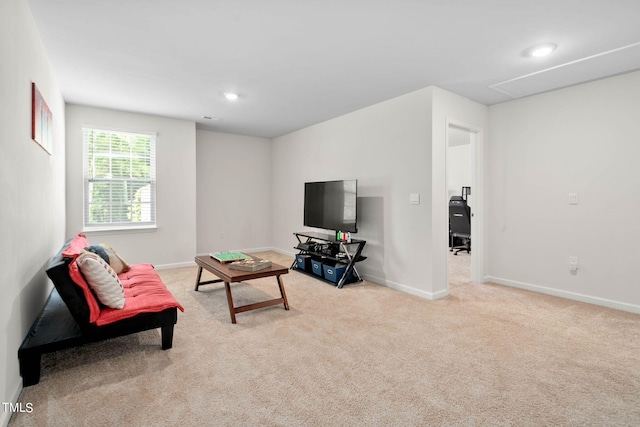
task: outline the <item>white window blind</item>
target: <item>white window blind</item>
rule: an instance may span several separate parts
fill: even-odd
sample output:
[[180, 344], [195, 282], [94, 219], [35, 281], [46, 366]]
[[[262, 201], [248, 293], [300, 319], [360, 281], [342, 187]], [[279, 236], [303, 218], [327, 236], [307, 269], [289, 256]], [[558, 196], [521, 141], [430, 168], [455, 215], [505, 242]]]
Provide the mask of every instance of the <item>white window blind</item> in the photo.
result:
[[154, 227], [156, 223], [156, 190], [155, 149], [156, 135], [150, 134], [132, 133], [92, 128], [83, 128], [84, 178], [84, 227], [86, 231]]

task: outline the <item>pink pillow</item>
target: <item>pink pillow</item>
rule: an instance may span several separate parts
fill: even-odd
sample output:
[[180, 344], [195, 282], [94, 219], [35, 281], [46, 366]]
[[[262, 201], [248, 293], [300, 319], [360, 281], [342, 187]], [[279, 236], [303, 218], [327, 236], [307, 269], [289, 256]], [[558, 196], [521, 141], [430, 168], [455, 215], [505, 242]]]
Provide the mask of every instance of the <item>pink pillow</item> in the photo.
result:
[[86, 247], [90, 245], [86, 237], [83, 233], [80, 233], [72, 239], [68, 247], [62, 252], [62, 256], [66, 258], [76, 258], [84, 249]]
[[73, 260], [69, 265], [69, 273], [71, 278], [82, 290], [90, 312], [89, 323], [95, 323], [100, 314], [100, 307], [95, 297], [88, 284], [85, 280], [76, 263], [76, 259], [79, 255], [89, 243], [86, 237], [83, 233], [80, 233], [72, 239], [67, 248], [62, 251], [62, 256], [66, 258], [72, 258]]
[[99, 317], [100, 313], [100, 307], [94, 295], [85, 279], [80, 271], [75, 259], [69, 264], [69, 274], [72, 279], [82, 290], [87, 303], [89, 308], [90, 314], [89, 323], [95, 323]]

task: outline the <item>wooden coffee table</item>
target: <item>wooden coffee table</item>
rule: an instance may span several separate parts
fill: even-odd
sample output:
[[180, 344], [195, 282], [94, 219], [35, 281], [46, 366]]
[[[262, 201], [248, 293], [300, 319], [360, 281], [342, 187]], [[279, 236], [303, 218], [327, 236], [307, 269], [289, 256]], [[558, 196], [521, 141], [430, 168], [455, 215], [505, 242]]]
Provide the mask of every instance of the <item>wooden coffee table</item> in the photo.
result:
[[[195, 262], [199, 267], [195, 289], [197, 292], [200, 286], [208, 284], [224, 282], [230, 314], [232, 323], [236, 324], [236, 313], [248, 311], [275, 305], [283, 303], [285, 310], [289, 310], [289, 306], [286, 295], [283, 282], [280, 276], [288, 273], [288, 268], [280, 265], [274, 264], [267, 268], [252, 272], [242, 271], [230, 269], [228, 264], [222, 263], [208, 255], [200, 255], [195, 257]], [[238, 307], [234, 307], [230, 285], [232, 283], [237, 283], [270, 276], [275, 276], [280, 290], [281, 298], [268, 300]], [[201, 282], [202, 269], [205, 269], [220, 279]]]

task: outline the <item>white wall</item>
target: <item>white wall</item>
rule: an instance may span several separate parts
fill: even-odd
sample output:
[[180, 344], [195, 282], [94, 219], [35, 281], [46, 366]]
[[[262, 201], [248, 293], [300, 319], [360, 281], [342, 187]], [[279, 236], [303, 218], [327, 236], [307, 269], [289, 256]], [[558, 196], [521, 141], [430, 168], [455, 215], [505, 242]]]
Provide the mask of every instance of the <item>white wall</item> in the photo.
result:
[[226, 250], [255, 250], [271, 248], [271, 143], [269, 139], [198, 130], [196, 147], [197, 155], [197, 253], [207, 253]]
[[[447, 295], [446, 256], [448, 249], [448, 202], [446, 184], [446, 154], [447, 123], [452, 120], [484, 129], [488, 124], [488, 111], [486, 107], [440, 89], [428, 87], [292, 133], [273, 140], [273, 242], [275, 247], [290, 254], [296, 241], [293, 232], [302, 230], [304, 181], [358, 178], [358, 215], [359, 231], [356, 237], [368, 241], [364, 253], [369, 259], [357, 265], [358, 269], [368, 280], [427, 298], [439, 298]], [[420, 205], [411, 205], [408, 199], [411, 193], [420, 193]]]
[[[40, 38], [26, 0], [3, 0], [0, 4], [0, 198], [2, 205], [0, 212], [1, 239], [0, 244], [0, 287], [2, 294], [0, 302], [0, 402], [15, 402], [21, 389], [17, 351], [29, 328], [43, 306], [51, 288], [45, 272], [51, 257], [63, 242], [65, 221], [65, 144], [65, 112], [63, 99], [52, 73]], [[36, 83], [52, 113], [54, 134], [52, 156], [31, 140], [31, 81]], [[0, 425], [6, 425], [11, 414], [0, 408]]]
[[[489, 127], [489, 111], [487, 107], [462, 97], [438, 88], [433, 89], [433, 119], [432, 190], [433, 194], [432, 203], [432, 229], [433, 235], [428, 256], [434, 266], [432, 278], [434, 293], [438, 295], [446, 295], [448, 291], [447, 266], [449, 235], [448, 193], [446, 183], [446, 169], [447, 133], [450, 125], [473, 129], [476, 134], [475, 140], [477, 161], [481, 166], [484, 161], [484, 152], [488, 144], [486, 131]], [[483, 205], [484, 176], [486, 169], [479, 168], [475, 171], [474, 210], [474, 216], [472, 224], [475, 255], [472, 257], [474, 276], [482, 276], [484, 269], [483, 257], [479, 256], [485, 252], [484, 234], [486, 217]]]
[[[505, 103], [491, 107], [491, 145], [488, 151], [490, 167], [487, 202], [489, 215], [488, 280], [500, 283], [634, 311], [640, 313], [640, 290], [639, 284], [640, 247], [637, 243], [640, 233], [640, 208], [638, 160], [640, 156], [640, 72], [636, 72]], [[568, 256], [579, 256], [579, 268], [576, 275], [569, 272]], [[568, 205], [568, 195], [571, 191], [579, 193], [579, 205]]]
[[461, 196], [462, 187], [470, 187], [472, 182], [472, 171], [473, 167], [472, 163], [471, 142], [470, 134], [468, 131], [459, 129], [454, 127], [449, 127], [449, 144], [447, 154], [447, 185], [448, 191], [447, 196], [449, 200], [453, 196]]
[[150, 263], [160, 267], [192, 262], [196, 251], [196, 137], [195, 122], [74, 105], [67, 105], [67, 235], [71, 237], [81, 231], [83, 226], [82, 207], [83, 194], [82, 143], [82, 126], [87, 125], [126, 131], [154, 132], [158, 135], [156, 140], [157, 216], [157, 229], [150, 231], [100, 232], [85, 233], [91, 243], [108, 243], [129, 263]]
[[[364, 252], [369, 258], [358, 265], [358, 270], [369, 280], [428, 297], [433, 297], [429, 275], [430, 265], [426, 249], [430, 236], [431, 212], [431, 106], [432, 88], [427, 88], [273, 139], [273, 204], [273, 245], [281, 251], [293, 253], [296, 242], [293, 232], [302, 230], [304, 182], [340, 179], [358, 179], [358, 221], [359, 231], [355, 237], [368, 240]], [[421, 193], [421, 205], [409, 205], [410, 193]]]

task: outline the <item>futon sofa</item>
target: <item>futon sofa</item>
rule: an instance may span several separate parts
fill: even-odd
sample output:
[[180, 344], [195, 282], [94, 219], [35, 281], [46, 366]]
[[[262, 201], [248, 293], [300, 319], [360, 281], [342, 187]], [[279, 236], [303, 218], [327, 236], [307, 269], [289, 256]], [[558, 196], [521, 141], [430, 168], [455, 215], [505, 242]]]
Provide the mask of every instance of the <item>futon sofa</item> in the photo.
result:
[[[90, 245], [85, 235], [81, 233], [68, 241], [53, 258], [46, 273], [55, 285], [42, 311], [31, 327], [18, 352], [20, 371], [25, 387], [39, 383], [40, 377], [41, 354], [78, 346], [90, 342], [98, 341], [161, 327], [162, 350], [172, 348], [174, 326], [177, 322], [177, 309], [184, 310], [166, 287], [150, 264], [127, 265], [108, 245]], [[99, 278], [110, 286], [106, 291], [95, 286]]]

